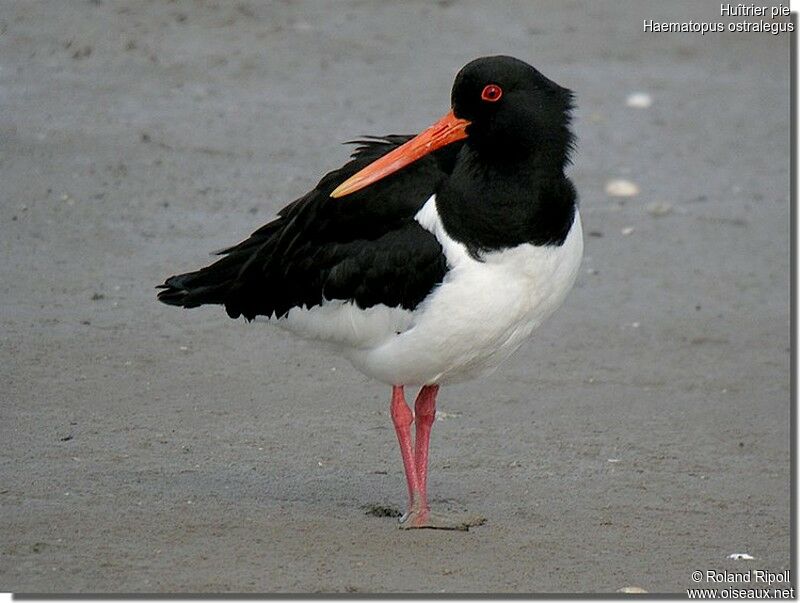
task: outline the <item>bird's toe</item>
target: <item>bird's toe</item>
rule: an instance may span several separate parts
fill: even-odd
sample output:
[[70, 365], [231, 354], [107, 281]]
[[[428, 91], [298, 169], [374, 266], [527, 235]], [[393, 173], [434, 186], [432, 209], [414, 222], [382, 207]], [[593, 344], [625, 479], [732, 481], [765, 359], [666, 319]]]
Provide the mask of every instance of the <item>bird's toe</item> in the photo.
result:
[[399, 529], [434, 529], [468, 531], [470, 527], [480, 526], [486, 522], [486, 518], [479, 515], [446, 511], [440, 511], [421, 510], [417, 511], [409, 511], [399, 519]]

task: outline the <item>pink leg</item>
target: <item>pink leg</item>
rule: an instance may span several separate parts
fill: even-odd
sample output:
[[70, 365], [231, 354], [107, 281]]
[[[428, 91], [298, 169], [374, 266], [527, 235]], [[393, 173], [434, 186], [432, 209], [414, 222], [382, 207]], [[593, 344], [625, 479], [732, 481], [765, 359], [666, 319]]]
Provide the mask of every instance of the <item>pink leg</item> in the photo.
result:
[[415, 404], [415, 422], [416, 426], [415, 443], [415, 463], [419, 492], [418, 500], [419, 508], [423, 513], [429, 511], [429, 505], [427, 497], [427, 481], [428, 467], [429, 445], [432, 426], [435, 419], [436, 397], [439, 389], [439, 385], [425, 385], [419, 391]]
[[[428, 452], [431, 429], [435, 416], [435, 407], [438, 385], [426, 385], [420, 391], [415, 402], [416, 418], [405, 401], [403, 386], [394, 386], [392, 391], [391, 414], [400, 446], [407, 481], [409, 496], [409, 507], [407, 512], [400, 520], [400, 527], [404, 529], [427, 528], [466, 530], [471, 526], [480, 525], [485, 521], [482, 517], [451, 513], [431, 512], [428, 504], [427, 493]], [[416, 451], [412, 445], [411, 426], [416, 421]]]
[[393, 386], [391, 404], [391, 415], [399, 443], [407, 481], [409, 496], [409, 510], [413, 507], [418, 486], [411, 436], [411, 425], [414, 421], [412, 412], [405, 400], [403, 386]]

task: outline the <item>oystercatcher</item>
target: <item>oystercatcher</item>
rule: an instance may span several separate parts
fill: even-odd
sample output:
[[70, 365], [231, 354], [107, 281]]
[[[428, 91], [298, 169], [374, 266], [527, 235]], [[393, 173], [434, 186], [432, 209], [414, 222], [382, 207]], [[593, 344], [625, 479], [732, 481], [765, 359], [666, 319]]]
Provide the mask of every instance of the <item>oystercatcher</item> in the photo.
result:
[[[223, 257], [206, 268], [167, 279], [157, 299], [168, 304], [190, 308], [206, 304], [223, 304], [230, 318], [262, 319], [278, 324], [302, 337], [334, 345], [359, 371], [392, 387], [390, 411], [401, 449], [409, 496], [408, 512], [400, 519], [400, 527], [466, 529], [478, 519], [431, 512], [427, 496], [428, 446], [439, 386], [489, 373], [522, 344], [536, 327], [562, 303], [578, 272], [584, 245], [575, 189], [565, 174], [574, 140], [570, 127], [573, 94], [522, 61], [505, 55], [475, 59], [460, 70], [452, 87], [451, 112], [416, 137], [393, 135], [360, 140], [349, 163], [323, 177], [313, 190], [280, 210], [276, 218], [253, 233], [247, 240], [220, 252]], [[404, 386], [420, 386], [413, 413], [405, 401]]]

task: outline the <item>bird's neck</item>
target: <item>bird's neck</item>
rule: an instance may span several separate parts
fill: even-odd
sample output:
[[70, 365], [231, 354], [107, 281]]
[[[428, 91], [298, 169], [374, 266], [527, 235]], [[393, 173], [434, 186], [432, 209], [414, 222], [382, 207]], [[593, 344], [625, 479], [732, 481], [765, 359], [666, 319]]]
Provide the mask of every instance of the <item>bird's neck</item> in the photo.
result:
[[502, 161], [488, 161], [466, 147], [460, 154], [451, 176], [437, 193], [437, 208], [446, 231], [454, 239], [465, 244], [472, 255], [514, 247], [527, 243], [539, 246], [562, 244], [572, 226], [576, 205], [576, 195], [573, 185], [563, 172], [564, 161], [556, 161], [552, 158], [522, 155], [514, 158], [504, 157]]

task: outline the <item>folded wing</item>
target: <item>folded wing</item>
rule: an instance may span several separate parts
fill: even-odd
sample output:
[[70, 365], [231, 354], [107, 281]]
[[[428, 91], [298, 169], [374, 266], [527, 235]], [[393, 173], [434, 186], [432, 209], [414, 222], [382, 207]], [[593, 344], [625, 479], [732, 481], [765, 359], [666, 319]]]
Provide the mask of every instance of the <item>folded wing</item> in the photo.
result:
[[347, 300], [365, 309], [379, 304], [412, 310], [443, 280], [447, 267], [438, 241], [413, 218], [450, 171], [461, 144], [453, 144], [360, 191], [339, 199], [330, 198], [330, 192], [343, 181], [376, 159], [408, 140], [409, 136], [389, 136], [383, 138], [359, 141], [351, 161], [341, 168], [326, 175], [311, 192], [282, 209], [275, 220], [263, 226], [242, 243], [220, 252], [223, 257], [211, 265], [200, 270], [171, 277], [162, 286], [157, 299], [165, 303], [189, 308], [207, 304], [223, 304], [231, 317], [243, 316], [250, 320], [258, 316], [283, 317], [294, 307], [313, 307], [327, 300]]

